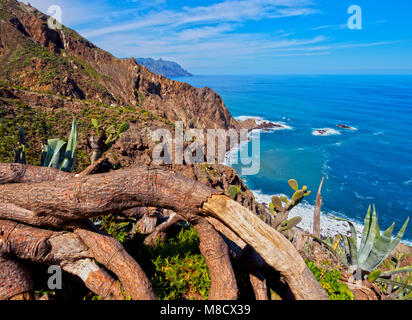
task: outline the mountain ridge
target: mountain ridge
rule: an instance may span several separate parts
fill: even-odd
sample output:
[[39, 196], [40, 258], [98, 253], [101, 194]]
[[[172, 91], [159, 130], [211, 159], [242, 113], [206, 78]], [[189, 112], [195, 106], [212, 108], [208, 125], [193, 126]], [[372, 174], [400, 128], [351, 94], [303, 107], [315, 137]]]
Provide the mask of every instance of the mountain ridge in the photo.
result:
[[161, 58], [157, 60], [150, 58], [135, 58], [136, 62], [146, 67], [150, 71], [154, 73], [162, 75], [169, 78], [174, 77], [179, 77], [192, 76], [192, 74], [186, 70], [181, 66], [177, 63], [172, 61], [164, 60]]
[[99, 48], [72, 30], [64, 27], [60, 30], [50, 30], [47, 25], [48, 16], [28, 5], [12, 0], [0, 0], [0, 62], [4, 67], [0, 72], [0, 80], [33, 90], [49, 92], [78, 99], [89, 99], [110, 105], [140, 105], [157, 116], [167, 118], [171, 121], [181, 120], [186, 127], [194, 128], [239, 129], [240, 125], [230, 114], [219, 95], [209, 88], [195, 88], [185, 83], [174, 81], [162, 76], [152, 73], [133, 59], [118, 59], [109, 53]]

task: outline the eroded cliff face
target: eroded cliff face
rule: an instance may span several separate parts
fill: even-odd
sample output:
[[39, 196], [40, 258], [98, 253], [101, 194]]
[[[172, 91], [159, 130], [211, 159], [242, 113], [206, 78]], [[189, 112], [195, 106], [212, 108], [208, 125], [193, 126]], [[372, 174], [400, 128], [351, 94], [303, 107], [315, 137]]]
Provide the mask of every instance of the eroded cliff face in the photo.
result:
[[[209, 88], [195, 88], [185, 83], [174, 81], [150, 72], [132, 59], [118, 59], [83, 38], [74, 31], [63, 27], [62, 30], [50, 30], [47, 25], [47, 17], [32, 7], [13, 0], [0, 0], [0, 134], [8, 140], [0, 138], [0, 161], [7, 162], [13, 161], [13, 149], [17, 143], [19, 125], [24, 128], [29, 145], [27, 153], [31, 165], [40, 159], [41, 144], [49, 137], [67, 138], [72, 118], [78, 118], [79, 136], [76, 170], [80, 171], [90, 164], [89, 157], [91, 151], [87, 137], [94, 133], [89, 119], [96, 118], [107, 125], [127, 121], [131, 127], [106, 155], [112, 163], [123, 167], [144, 166], [153, 166], [152, 152], [156, 144], [151, 137], [151, 131], [157, 128], [164, 128], [174, 132], [174, 122], [182, 121], [185, 128], [224, 129], [254, 128], [257, 123], [240, 123], [233, 119], [219, 95]], [[238, 185], [242, 189], [236, 200], [258, 214], [265, 214], [265, 208], [256, 202], [252, 193], [233, 169], [222, 165], [170, 165], [163, 168], [176, 171], [222, 191], [226, 190], [231, 185]]]
[[155, 75], [142, 66], [136, 63], [134, 59], [118, 59], [83, 38], [75, 32], [64, 27], [60, 30], [52, 30], [48, 28], [47, 21], [48, 17], [32, 7], [13, 0], [0, 0], [0, 62], [3, 66], [0, 75], [0, 79], [34, 90], [50, 92], [79, 99], [90, 99], [108, 104], [129, 105], [138, 105], [158, 116], [167, 118], [172, 122], [180, 120], [189, 128], [239, 128], [239, 123], [233, 119], [219, 95], [209, 88], [195, 88], [187, 84], [171, 80], [159, 75]]

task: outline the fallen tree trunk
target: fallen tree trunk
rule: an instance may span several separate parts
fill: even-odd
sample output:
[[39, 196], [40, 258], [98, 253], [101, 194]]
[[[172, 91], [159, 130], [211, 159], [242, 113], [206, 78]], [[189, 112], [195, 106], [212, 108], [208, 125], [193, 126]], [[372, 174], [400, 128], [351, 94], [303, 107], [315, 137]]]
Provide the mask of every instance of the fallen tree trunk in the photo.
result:
[[216, 218], [221, 221], [247, 243], [256, 250], [267, 263], [284, 276], [290, 288], [296, 299], [312, 299], [317, 300], [328, 299], [326, 293], [314, 277], [301, 257], [290, 242], [278, 232], [260, 220], [256, 215], [250, 214], [250, 211], [236, 202], [224, 196], [214, 195], [203, 205], [202, 211]]
[[[105, 271], [98, 267], [90, 250], [76, 235], [66, 232], [56, 232], [34, 228], [11, 221], [0, 220], [0, 233], [4, 239], [0, 243], [0, 254], [17, 257], [20, 259], [43, 263], [49, 265], [55, 265], [60, 266], [63, 270], [79, 277], [91, 291], [105, 299], [121, 300], [122, 298], [120, 287], [112, 277]], [[21, 284], [19, 286], [26, 290], [30, 282], [26, 279], [27, 286], [23, 284], [22, 272], [18, 272], [22, 267], [17, 266], [13, 267], [17, 270], [17, 274], [15, 277], [14, 272], [8, 275], [9, 281], [14, 281]], [[8, 274], [3, 269], [8, 265], [0, 262], [1, 273]], [[7, 287], [6, 280], [0, 281], [0, 288]], [[15, 261], [13, 265], [18, 264]], [[26, 269], [27, 276], [29, 274]]]
[[93, 252], [95, 258], [107, 268], [115, 273], [125, 289], [132, 299], [137, 300], [155, 300], [156, 296], [149, 280], [144, 272], [135, 260], [128, 254], [120, 243], [115, 239], [104, 234], [84, 229], [76, 229], [75, 232]]
[[4, 300], [9, 299], [15, 296], [29, 292], [33, 290], [33, 284], [29, 270], [19, 261], [14, 258], [4, 255], [0, 254], [0, 300]]
[[194, 227], [198, 233], [200, 241], [200, 250], [207, 263], [211, 279], [211, 285], [208, 300], [236, 300], [238, 297], [238, 289], [235, 276], [232, 268], [227, 245], [217, 231], [204, 219], [194, 225]]
[[240, 238], [256, 250], [269, 266], [280, 272], [287, 282], [296, 299], [327, 299], [326, 293], [317, 282], [291, 243], [278, 232], [263, 222], [249, 210], [227, 197], [218, 195], [218, 191], [170, 171], [139, 169], [127, 169], [96, 175], [53, 182], [29, 183], [0, 185], [0, 218], [14, 220], [34, 225], [60, 228], [80, 220], [119, 212], [136, 207], [156, 207], [169, 209], [179, 213], [184, 219], [195, 224], [198, 219], [210, 216], [217, 218]]

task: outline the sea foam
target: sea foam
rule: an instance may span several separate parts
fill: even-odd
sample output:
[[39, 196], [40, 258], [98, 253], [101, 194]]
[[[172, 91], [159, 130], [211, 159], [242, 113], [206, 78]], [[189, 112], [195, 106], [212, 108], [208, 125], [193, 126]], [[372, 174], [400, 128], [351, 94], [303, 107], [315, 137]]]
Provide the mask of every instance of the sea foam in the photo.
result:
[[317, 136], [326, 136], [337, 135], [341, 135], [341, 132], [338, 130], [331, 128], [318, 128], [320, 129], [315, 129], [312, 133], [312, 135]]
[[[332, 237], [339, 234], [348, 236], [351, 234], [348, 222], [336, 220], [335, 218], [343, 218], [353, 223], [357, 234], [358, 245], [360, 244], [363, 228], [363, 224], [357, 221], [352, 220], [337, 212], [326, 212], [322, 211], [320, 219], [321, 231], [321, 235], [324, 237]], [[304, 201], [293, 209], [289, 214], [289, 218], [300, 216], [302, 220], [298, 227], [307, 232], [313, 233], [313, 219], [315, 206], [308, 203], [309, 202]], [[261, 192], [261, 190], [252, 190], [253, 193], [257, 202], [268, 204], [271, 202], [272, 196]], [[408, 239], [404, 239], [402, 242], [409, 245], [412, 245], [412, 241]], [[280, 197], [282, 194], [278, 194]]]
[[265, 119], [261, 117], [255, 116], [238, 116], [234, 118], [239, 121], [243, 121], [251, 119], [253, 119], [255, 120], [257, 125], [260, 125], [264, 123], [270, 123], [276, 126], [276, 127], [270, 129], [269, 131], [288, 130], [293, 130], [293, 127], [292, 127], [281, 121], [277, 122], [270, 121]]

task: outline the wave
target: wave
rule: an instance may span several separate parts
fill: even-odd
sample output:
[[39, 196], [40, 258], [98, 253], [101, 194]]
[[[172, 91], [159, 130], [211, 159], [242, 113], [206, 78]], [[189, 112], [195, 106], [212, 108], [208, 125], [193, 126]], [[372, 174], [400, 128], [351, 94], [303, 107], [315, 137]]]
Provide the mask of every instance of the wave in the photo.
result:
[[[258, 131], [261, 132], [263, 131], [259, 129], [251, 130], [248, 135], [248, 139], [243, 141], [239, 145], [239, 143], [232, 147], [231, 150], [227, 151], [225, 155], [225, 159], [222, 165], [231, 166], [231, 159], [236, 157], [241, 148], [248, 144], [252, 140], [257, 137], [256, 134]], [[266, 120], [261, 117], [253, 116], [238, 116], [234, 118], [239, 121], [244, 121], [250, 119], [254, 119], [258, 125], [265, 123], [271, 123], [277, 126], [275, 127], [263, 132], [266, 133], [279, 130], [293, 130], [293, 127], [287, 125], [283, 122], [274, 122]]]
[[315, 129], [312, 133], [312, 135], [317, 136], [326, 136], [337, 135], [341, 135], [341, 132], [338, 130], [331, 128], [318, 128], [320, 129]]
[[[337, 220], [333, 218], [343, 218], [353, 223], [357, 232], [358, 244], [360, 243], [363, 229], [363, 224], [350, 218], [345, 217], [342, 213], [336, 212], [326, 212], [322, 211], [320, 220], [321, 228], [321, 235], [324, 237], [332, 237], [339, 234], [350, 236], [350, 228], [347, 222]], [[313, 218], [315, 206], [308, 203], [309, 202], [304, 201], [293, 209], [289, 214], [289, 218], [297, 217], [298, 216], [302, 218], [302, 222], [297, 226], [307, 232], [313, 233]], [[264, 203], [268, 205], [271, 201], [273, 195], [264, 194], [261, 190], [252, 190], [253, 193], [257, 202]], [[401, 241], [408, 245], [412, 245], [412, 241], [409, 239], [405, 239]], [[280, 196], [283, 194], [278, 194], [276, 195]]]
[[255, 120], [257, 125], [260, 125], [266, 123], [270, 123], [276, 126], [276, 127], [270, 129], [269, 131], [288, 130], [293, 130], [293, 127], [292, 127], [281, 121], [277, 122], [270, 121], [265, 119], [261, 117], [255, 116], [238, 116], [234, 118], [239, 121], [243, 121], [251, 119], [253, 119]]

